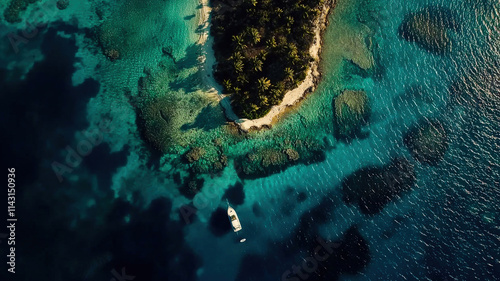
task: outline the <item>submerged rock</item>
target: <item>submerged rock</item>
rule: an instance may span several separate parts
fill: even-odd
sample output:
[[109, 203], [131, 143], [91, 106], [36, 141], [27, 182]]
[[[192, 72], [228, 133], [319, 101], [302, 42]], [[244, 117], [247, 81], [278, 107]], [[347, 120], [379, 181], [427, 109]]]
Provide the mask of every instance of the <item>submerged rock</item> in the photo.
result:
[[424, 120], [420, 122], [406, 133], [403, 139], [404, 143], [407, 147], [412, 155], [417, 161], [431, 165], [436, 165], [439, 161], [443, 159], [448, 147], [448, 141], [446, 132], [441, 122], [434, 120], [430, 121], [428, 120]]
[[66, 9], [69, 5], [69, 0], [58, 0], [56, 4], [58, 9], [62, 10]]
[[391, 200], [412, 187], [416, 179], [413, 166], [406, 158], [395, 158], [390, 164], [383, 166], [377, 166], [367, 167], [357, 170], [342, 181], [343, 198], [346, 203], [354, 203], [358, 205], [363, 213], [368, 214], [375, 214], [381, 211]]
[[295, 161], [299, 159], [300, 158], [299, 153], [295, 150], [291, 148], [289, 148], [285, 150], [285, 154], [288, 156], [288, 160], [293, 161]]
[[242, 182], [238, 182], [234, 185], [229, 187], [225, 192], [222, 198], [224, 199], [228, 199], [229, 203], [235, 206], [240, 205], [244, 203], [245, 196], [244, 187]]
[[12, 23], [21, 22], [21, 18], [20, 14], [25, 11], [26, 11], [29, 5], [38, 1], [40, 0], [11, 0], [8, 6], [4, 11], [4, 17], [7, 22]]
[[406, 16], [399, 28], [399, 35], [406, 40], [410, 42], [414, 42], [422, 48], [437, 54], [444, 54], [450, 52], [452, 47], [452, 42], [449, 34], [449, 30], [457, 30], [457, 25], [450, 10], [440, 7], [427, 7], [417, 12], [411, 13]]
[[231, 231], [231, 225], [228, 220], [227, 210], [220, 207], [219, 206], [212, 214], [209, 221], [209, 229], [214, 236], [219, 237], [223, 236]]
[[300, 163], [307, 164], [315, 163], [323, 161], [325, 158], [325, 143], [321, 141], [309, 139], [304, 139], [302, 140], [297, 140], [290, 146], [291, 142], [287, 142], [276, 144], [279, 148], [261, 147], [255, 149], [244, 156], [237, 157], [235, 163], [235, 167], [239, 177], [243, 179], [253, 179], [270, 175], [284, 170], [289, 167]]
[[203, 187], [204, 183], [204, 179], [202, 178], [197, 178], [195, 174], [191, 173], [185, 180], [184, 184], [179, 188], [179, 192], [184, 196], [189, 199], [192, 199], [200, 192]]
[[175, 112], [175, 104], [169, 97], [161, 97], [148, 101], [143, 101], [136, 111], [137, 115], [136, 122], [143, 139], [148, 144], [154, 149], [161, 152], [166, 152], [172, 142], [172, 128], [171, 119]]
[[334, 99], [334, 118], [337, 138], [351, 138], [360, 131], [361, 127], [367, 122], [371, 111], [367, 94], [361, 90], [346, 90]]
[[197, 161], [202, 157], [205, 155], [206, 151], [202, 148], [198, 147], [194, 147], [185, 154], [185, 156], [186, 160], [190, 163]]

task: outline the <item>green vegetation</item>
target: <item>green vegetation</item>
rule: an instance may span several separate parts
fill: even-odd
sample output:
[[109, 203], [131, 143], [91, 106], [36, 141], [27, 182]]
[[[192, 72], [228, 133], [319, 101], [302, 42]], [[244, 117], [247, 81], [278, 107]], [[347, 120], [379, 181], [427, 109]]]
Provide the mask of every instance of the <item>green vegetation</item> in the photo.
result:
[[308, 52], [314, 40], [314, 26], [327, 0], [241, 0], [234, 2], [230, 0], [214, 0], [211, 32], [215, 40], [214, 47], [215, 55], [218, 61], [215, 77], [223, 85], [225, 93], [231, 94], [232, 105], [235, 112], [238, 116], [252, 119], [262, 117], [270, 110], [272, 106], [280, 103], [285, 93], [298, 85], [306, 78], [310, 63], [313, 59]]

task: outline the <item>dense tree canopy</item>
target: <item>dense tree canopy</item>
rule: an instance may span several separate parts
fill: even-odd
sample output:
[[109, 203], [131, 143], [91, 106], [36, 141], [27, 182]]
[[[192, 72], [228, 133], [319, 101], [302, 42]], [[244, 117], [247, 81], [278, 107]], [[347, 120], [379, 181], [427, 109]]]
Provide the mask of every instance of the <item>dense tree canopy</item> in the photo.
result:
[[312, 58], [309, 53], [309, 49], [314, 39], [314, 23], [321, 13], [325, 0], [213, 0], [212, 34], [215, 39], [214, 49], [218, 64], [215, 74], [217, 80], [223, 85], [225, 93], [231, 94], [232, 106], [238, 116], [252, 119], [264, 116], [272, 106], [280, 103], [285, 93], [299, 84], [305, 79]]

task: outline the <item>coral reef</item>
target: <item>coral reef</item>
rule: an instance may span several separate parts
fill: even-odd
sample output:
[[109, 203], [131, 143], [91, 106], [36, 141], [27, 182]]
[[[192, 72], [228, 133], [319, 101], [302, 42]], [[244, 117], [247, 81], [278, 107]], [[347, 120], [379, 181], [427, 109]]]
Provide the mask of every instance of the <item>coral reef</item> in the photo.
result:
[[291, 148], [289, 148], [285, 150], [285, 154], [288, 156], [288, 160], [292, 161], [296, 161], [300, 158], [299, 153], [295, 150]]
[[185, 159], [190, 163], [192, 163], [199, 160], [201, 157], [205, 155], [206, 151], [202, 148], [198, 147], [194, 147], [185, 154]]
[[440, 7], [427, 7], [417, 12], [411, 13], [406, 16], [399, 28], [399, 35], [406, 40], [415, 43], [422, 48], [437, 54], [441, 54], [450, 53], [452, 46], [452, 41], [450, 37], [449, 30], [457, 30], [458, 26], [450, 10]]
[[202, 188], [204, 183], [204, 179], [200, 178], [197, 178], [195, 174], [194, 173], [190, 173], [188, 177], [184, 180], [184, 184], [179, 188], [179, 192], [184, 196], [189, 199], [193, 199], [196, 194], [200, 192]]
[[228, 220], [227, 213], [225, 209], [218, 207], [212, 214], [209, 221], [209, 229], [212, 233], [214, 235], [218, 237], [222, 236], [230, 232], [231, 230], [231, 225]]
[[346, 203], [356, 203], [364, 214], [375, 214], [381, 211], [391, 200], [412, 187], [416, 179], [413, 166], [406, 158], [394, 158], [390, 164], [382, 166], [375, 166], [362, 168], [345, 178], [342, 182], [343, 198]]
[[58, 0], [56, 4], [58, 9], [62, 10], [66, 9], [69, 5], [69, 0]]
[[242, 183], [243, 182], [237, 182], [234, 186], [230, 186], [226, 191], [224, 194], [223, 199], [228, 199], [229, 202], [233, 205], [242, 205], [244, 202], [245, 196], [244, 187]]
[[454, 104], [470, 106], [477, 108], [491, 108], [494, 112], [500, 105], [500, 98], [498, 81], [500, 81], [500, 69], [496, 66], [500, 63], [500, 59], [493, 57], [489, 58], [485, 62], [482, 69], [475, 69], [463, 75], [455, 80], [450, 87], [448, 91], [450, 95], [450, 99]]
[[237, 157], [235, 164], [240, 178], [258, 178], [282, 171], [288, 167], [300, 163], [310, 163], [323, 161], [325, 156], [324, 152], [325, 144], [317, 140], [306, 139], [302, 140], [278, 142], [273, 146], [268, 145], [254, 149], [253, 151], [241, 157]]
[[406, 133], [403, 139], [404, 143], [407, 147], [411, 154], [417, 161], [431, 165], [436, 165], [439, 161], [443, 159], [448, 147], [448, 143], [447, 134], [441, 122], [437, 120], [430, 120], [424, 119]]
[[368, 121], [371, 111], [367, 94], [361, 90], [345, 90], [338, 96], [333, 101], [334, 112], [335, 132], [337, 138], [351, 138], [355, 135], [360, 132], [361, 127]]
[[141, 101], [136, 111], [137, 117], [136, 121], [139, 130], [144, 141], [153, 149], [160, 152], [167, 152], [172, 142], [171, 121], [172, 116], [175, 114], [175, 107], [173, 99], [167, 96], [165, 96], [152, 99], [145, 99]]
[[126, 32], [120, 29], [116, 31], [105, 25], [101, 25], [93, 30], [95, 39], [102, 50], [103, 54], [110, 60], [112, 61], [116, 60], [120, 58], [124, 48], [126, 48], [127, 44], [122, 37], [121, 34]]
[[26, 10], [30, 4], [31, 4], [36, 2], [40, 0], [11, 0], [8, 7], [4, 10], [4, 17], [7, 22], [12, 23], [20, 22], [21, 20], [20, 13]]

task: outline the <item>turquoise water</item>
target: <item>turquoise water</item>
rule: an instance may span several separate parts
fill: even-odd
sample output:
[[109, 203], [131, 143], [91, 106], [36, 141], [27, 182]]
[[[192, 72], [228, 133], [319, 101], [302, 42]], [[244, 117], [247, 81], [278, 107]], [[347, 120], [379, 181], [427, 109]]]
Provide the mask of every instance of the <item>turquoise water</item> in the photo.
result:
[[[283, 273], [312, 255], [318, 236], [338, 242], [353, 225], [368, 244], [370, 258], [365, 267], [354, 273], [338, 273], [334, 277], [343, 280], [498, 280], [500, 275], [500, 192], [499, 143], [500, 67], [500, 5], [494, 1], [398, 1], [338, 0], [325, 33], [321, 66], [323, 77], [317, 90], [286, 115], [270, 130], [238, 136], [226, 122], [216, 96], [208, 93], [199, 76], [199, 3], [195, 1], [128, 0], [117, 4], [109, 2], [71, 3], [67, 10], [57, 11], [41, 19], [49, 24], [17, 54], [7, 51], [0, 61], [2, 69], [20, 69], [27, 74], [45, 61], [50, 43], [42, 41], [51, 34], [65, 35], [75, 46], [75, 57], [70, 59], [71, 85], [75, 88], [93, 78], [100, 86], [78, 106], [68, 107], [68, 112], [77, 112], [79, 117], [67, 117], [69, 125], [39, 126], [46, 132], [37, 134], [37, 155], [32, 181], [28, 182], [20, 202], [26, 203], [23, 212], [31, 221], [39, 208], [45, 208], [48, 225], [57, 223], [66, 237], [57, 240], [43, 236], [48, 245], [58, 245], [53, 255], [57, 261], [67, 259], [67, 268], [48, 275], [50, 280], [97, 280], [112, 278], [111, 269], [125, 267], [141, 280], [283, 280]], [[362, 167], [387, 164], [395, 157], [406, 157], [414, 165], [416, 181], [411, 190], [396, 197], [376, 215], [364, 215], [357, 206], [343, 202], [342, 180]], [[280, 143], [297, 138], [322, 147], [325, 160], [291, 166], [281, 172], [255, 179], [241, 179], [233, 162], [255, 149], [281, 147]], [[406, 15], [430, 5], [445, 7], [452, 11], [459, 24], [458, 30], [449, 32], [453, 46], [449, 54], [437, 55], [401, 38], [397, 30]], [[142, 92], [152, 97], [168, 97], [174, 100], [175, 115], [171, 116], [174, 145], [158, 159], [151, 156], [138, 131], [134, 104], [129, 97], [136, 97]], [[345, 89], [363, 89], [368, 95], [373, 110], [369, 123], [363, 129], [368, 135], [345, 143], [334, 138], [332, 99]], [[403, 143], [403, 135], [421, 119], [440, 119], [448, 134], [448, 149], [443, 160], [433, 167], [414, 160]], [[189, 166], [181, 161], [191, 147], [205, 147], [208, 157], [219, 157], [213, 142], [217, 137], [230, 162], [219, 174], [197, 175], [204, 180], [201, 191], [191, 199], [180, 194], [176, 175], [187, 178]], [[103, 134], [103, 142], [61, 183], [57, 183], [50, 166], [53, 161], [63, 162], [66, 145], [76, 146], [83, 136], [79, 131], [97, 128], [102, 121], [110, 121], [110, 131]], [[243, 226], [241, 236], [213, 228], [216, 208], [225, 208], [225, 191], [239, 183], [243, 184], [244, 202], [235, 206]], [[113, 62], [107, 59], [91, 38], [91, 27], [106, 26], [113, 38], [127, 38], [121, 44], [121, 58]], [[463, 80], [472, 89], [473, 97], [458, 105], [452, 99], [451, 84]], [[351, 71], [353, 64], [361, 66], [368, 62], [376, 63], [374, 74], [362, 76]], [[26, 251], [25, 266], [38, 262], [30, 251], [40, 246], [33, 242]], [[24, 27], [21, 23], [15, 26], [2, 25], [2, 34]], [[26, 229], [43, 233], [49, 226], [37, 224]], [[40, 6], [32, 4], [24, 16], [34, 15]], [[149, 77], [146, 91], [139, 84], [140, 77]], [[421, 86], [423, 95], [415, 95], [408, 89]], [[94, 11], [102, 8], [105, 18], [100, 20]], [[34, 270], [40, 274], [47, 271], [40, 263]], [[327, 277], [311, 276], [300, 280], [322, 280]], [[197, 215], [186, 215], [185, 210], [195, 210]], [[295, 238], [305, 236], [305, 246]], [[241, 237], [248, 239], [245, 243], [234, 242]], [[33, 203], [37, 195], [44, 204]], [[167, 203], [158, 203], [158, 198], [167, 198]], [[51, 102], [64, 107], [67, 102]]]

